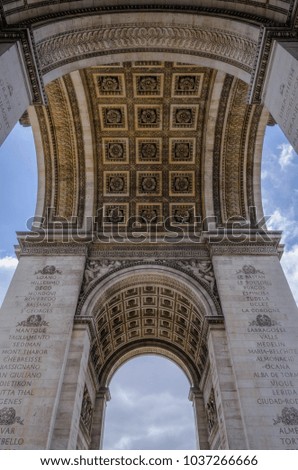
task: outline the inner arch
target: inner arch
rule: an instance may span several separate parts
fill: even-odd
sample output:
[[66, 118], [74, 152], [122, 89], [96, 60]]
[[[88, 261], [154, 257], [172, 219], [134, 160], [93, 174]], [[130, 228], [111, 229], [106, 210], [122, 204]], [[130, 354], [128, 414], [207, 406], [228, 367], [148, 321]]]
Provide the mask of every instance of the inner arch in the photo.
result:
[[185, 449], [196, 449], [195, 436], [194, 417], [191, 403], [187, 400], [190, 386], [188, 379], [181, 369], [172, 361], [159, 355], [150, 355], [146, 354], [132, 359], [119, 367], [111, 379], [110, 386], [111, 400], [108, 404], [106, 414], [103, 449]]

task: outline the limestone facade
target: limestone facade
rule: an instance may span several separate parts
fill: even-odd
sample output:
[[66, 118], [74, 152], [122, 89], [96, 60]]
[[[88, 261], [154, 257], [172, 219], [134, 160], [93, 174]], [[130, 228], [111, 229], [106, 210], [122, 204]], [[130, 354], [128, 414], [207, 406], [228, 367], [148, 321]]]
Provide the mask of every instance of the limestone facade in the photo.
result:
[[280, 233], [268, 231], [263, 220], [260, 186], [262, 144], [266, 125], [275, 119], [297, 149], [297, 2], [285, 1], [224, 2], [183, 2], [178, 6], [141, 2], [90, 2], [60, 1], [48, 8], [45, 2], [24, 2], [1, 1], [0, 64], [6, 67], [0, 92], [3, 138], [28, 107], [37, 150], [39, 181], [36, 215], [31, 233], [19, 233], [18, 257], [20, 261], [1, 310], [0, 349], [0, 449], [95, 449], [101, 447], [106, 403], [110, 400], [109, 384], [116, 369], [132, 356], [148, 353], [164, 355], [177, 363], [188, 377], [200, 449], [297, 449], [298, 399], [298, 312], [280, 265]]

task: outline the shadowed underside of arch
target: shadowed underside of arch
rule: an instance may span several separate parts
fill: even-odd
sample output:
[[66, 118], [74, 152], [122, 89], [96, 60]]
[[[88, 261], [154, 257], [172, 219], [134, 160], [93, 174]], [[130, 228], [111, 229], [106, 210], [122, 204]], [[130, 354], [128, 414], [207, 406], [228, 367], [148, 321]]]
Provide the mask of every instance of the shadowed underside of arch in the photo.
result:
[[56, 222], [79, 228], [93, 227], [99, 232], [111, 232], [115, 227], [122, 232], [132, 231], [135, 221], [141, 227], [151, 222], [157, 231], [164, 231], [166, 219], [178, 227], [187, 226], [193, 231], [195, 224], [202, 226], [204, 218], [215, 216], [218, 225], [241, 219], [255, 226], [262, 213], [259, 184], [261, 147], [268, 114], [260, 105], [247, 105], [248, 87], [244, 82], [230, 75], [204, 67], [173, 62], [151, 61], [137, 61], [91, 67], [62, 77], [47, 85], [48, 106], [35, 107], [31, 114], [39, 158], [40, 179], [37, 214], [44, 217], [49, 227]]
[[208, 319], [222, 321], [222, 316], [214, 316], [214, 304], [208, 293], [203, 287], [194, 289], [194, 283], [180, 277], [178, 272], [153, 266], [149, 268], [141, 267], [136, 274], [132, 269], [113, 276], [102, 283], [94, 287], [84, 303], [83, 311], [77, 315], [76, 320], [79, 323], [92, 317], [93, 321], [95, 334], [91, 351], [91, 356], [102, 388], [107, 386], [111, 376], [120, 365], [134, 355], [142, 353], [151, 353], [162, 354], [175, 361], [187, 374], [192, 385], [198, 385], [207, 360], [207, 350], [206, 339], [208, 323]]
[[[181, 0], [178, 5], [140, 2], [58, 0], [52, 5], [42, 0], [1, 1], [1, 40], [4, 65], [9, 57], [18, 56], [27, 83], [18, 82], [27, 98], [21, 112], [30, 103], [29, 117], [34, 133], [38, 157], [39, 186], [34, 233], [20, 233], [20, 263], [4, 306], [3, 341], [8, 341], [8, 328], [34, 328], [36, 323], [49, 330], [50, 349], [42, 351], [43, 377], [34, 384], [34, 423], [30, 415], [31, 397], [24, 398], [16, 419], [30, 419], [20, 433], [27, 449], [38, 443], [41, 448], [99, 448], [109, 382], [116, 369], [129, 358], [142, 353], [162, 354], [176, 362], [185, 372], [190, 382], [201, 448], [280, 448], [277, 423], [284, 412], [277, 402], [261, 409], [258, 397], [266, 397], [273, 386], [268, 373], [260, 373], [268, 355], [263, 337], [253, 336], [264, 327], [276, 327], [285, 348], [284, 357], [294, 350], [295, 310], [277, 258], [279, 233], [264, 233], [260, 185], [261, 152], [266, 125], [274, 121], [261, 102], [265, 103], [278, 123], [268, 92], [285, 94], [283, 104], [290, 96], [291, 74], [287, 89], [282, 77], [271, 85], [279, 53], [289, 65], [297, 36], [297, 2], [292, 0], [210, 1]], [[46, 294], [50, 306], [41, 302]], [[287, 391], [285, 382], [279, 390]]]

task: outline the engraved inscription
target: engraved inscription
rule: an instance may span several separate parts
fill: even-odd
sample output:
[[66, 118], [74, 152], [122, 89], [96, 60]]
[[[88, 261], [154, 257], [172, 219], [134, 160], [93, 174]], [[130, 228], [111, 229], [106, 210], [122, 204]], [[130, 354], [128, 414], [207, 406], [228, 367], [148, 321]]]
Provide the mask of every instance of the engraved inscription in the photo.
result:
[[21, 426], [27, 421], [20, 408], [25, 409], [29, 400], [36, 395], [41, 383], [47, 371], [47, 365], [45, 359], [51, 346], [51, 336], [49, 332], [49, 322], [46, 316], [53, 311], [58, 286], [60, 285], [62, 272], [53, 265], [47, 265], [34, 273], [28, 293], [25, 297], [23, 307], [20, 313], [22, 317], [10, 331], [6, 341], [3, 345], [0, 354], [0, 444], [2, 449], [21, 448], [26, 442], [26, 436]]
[[[298, 347], [288, 344], [288, 330], [285, 324], [280, 319], [280, 310], [273, 301], [271, 292], [272, 284], [264, 272], [251, 265], [245, 265], [236, 272], [238, 286], [242, 289], [242, 313], [252, 318], [247, 324], [247, 332], [251, 341], [247, 350], [248, 356], [253, 357], [255, 367], [251, 378], [259, 391], [259, 396], [256, 396], [256, 405], [262, 407], [272, 407], [273, 414], [272, 419], [272, 425], [278, 434], [281, 448], [290, 449], [298, 449], [298, 429], [296, 419], [298, 420], [298, 389], [297, 385], [298, 373], [296, 366], [298, 354]], [[280, 410], [276, 418], [276, 409]]]

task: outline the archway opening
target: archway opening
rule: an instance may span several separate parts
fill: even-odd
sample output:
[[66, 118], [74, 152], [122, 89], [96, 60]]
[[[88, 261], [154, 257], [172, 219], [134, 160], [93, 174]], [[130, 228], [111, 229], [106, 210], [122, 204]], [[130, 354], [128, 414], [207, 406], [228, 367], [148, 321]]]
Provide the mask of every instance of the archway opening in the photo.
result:
[[163, 357], [155, 355], [143, 355], [131, 359], [118, 369], [112, 378], [110, 385], [111, 400], [108, 404], [106, 414], [103, 445], [103, 449], [130, 449], [134, 450], [141, 449], [196, 449], [194, 415], [191, 403], [188, 399], [190, 384], [185, 374], [175, 363]]

